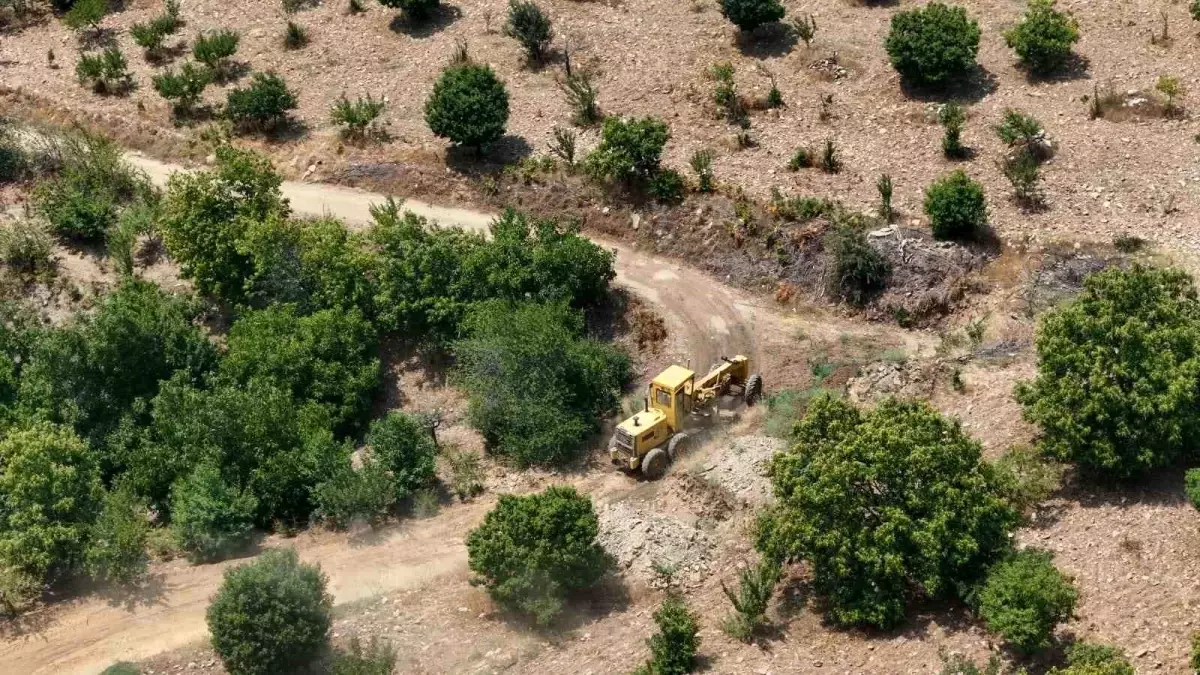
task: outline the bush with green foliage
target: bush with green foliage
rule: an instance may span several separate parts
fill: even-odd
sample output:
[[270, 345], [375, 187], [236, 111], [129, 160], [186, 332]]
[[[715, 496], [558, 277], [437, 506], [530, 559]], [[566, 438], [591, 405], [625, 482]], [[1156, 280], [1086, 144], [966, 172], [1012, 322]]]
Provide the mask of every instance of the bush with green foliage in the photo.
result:
[[824, 396], [813, 400], [803, 421], [795, 426], [795, 448], [775, 456], [770, 469], [777, 504], [760, 517], [756, 535], [759, 550], [777, 560], [803, 559], [809, 563], [815, 590], [827, 599], [830, 617], [840, 625], [896, 626], [903, 618], [914, 587], [933, 598], [962, 592], [1009, 549], [1009, 534], [1018, 522], [1018, 513], [1004, 502], [990, 466], [981, 461], [981, 445], [964, 434], [960, 426], [921, 402], [889, 400], [868, 411], [860, 411], [849, 403]]
[[849, 223], [837, 224], [827, 236], [827, 249], [831, 254], [829, 279], [831, 292], [852, 305], [861, 306], [885, 288], [891, 273], [891, 263], [885, 256], [870, 245], [863, 228]]
[[173, 115], [177, 118], [183, 118], [192, 114], [204, 91], [212, 79], [211, 70], [189, 62], [184, 64], [178, 72], [173, 69], [168, 69], [152, 77], [152, 83], [157, 93], [172, 104]]
[[397, 662], [397, 651], [392, 644], [373, 635], [365, 650], [357, 636], [353, 636], [347, 649], [336, 651], [333, 657], [330, 675], [392, 675]]
[[165, 24], [154, 21], [143, 23], [135, 23], [130, 26], [129, 31], [135, 43], [145, 50], [145, 56], [148, 61], [156, 61], [162, 58], [164, 42], [167, 35]]
[[395, 500], [401, 501], [409, 498], [417, 491], [430, 485], [435, 479], [435, 459], [437, 451], [432, 434], [432, 427], [409, 415], [394, 411], [371, 423], [366, 439], [372, 460], [376, 461], [391, 474]]
[[82, 85], [88, 86], [96, 93], [103, 95], [123, 95], [133, 88], [134, 82], [124, 55], [117, 46], [109, 46], [98, 54], [81, 54], [76, 66], [76, 77]]
[[78, 32], [89, 29], [95, 33], [99, 33], [101, 23], [108, 10], [108, 0], [74, 0], [63, 16], [63, 22], [71, 29]]
[[614, 346], [583, 336], [583, 316], [560, 304], [512, 304], [501, 300], [479, 304], [466, 321], [468, 337], [455, 345], [458, 381], [469, 397], [468, 417], [472, 425], [481, 432], [491, 451], [506, 456], [518, 465], [558, 464], [575, 456], [587, 436], [598, 429], [598, 421], [617, 404], [619, 392], [629, 378], [630, 358]]
[[1020, 512], [1028, 513], [1060, 487], [1064, 470], [1061, 465], [1046, 458], [1033, 446], [1019, 445], [1012, 448], [994, 462], [993, 466], [1003, 494], [1009, 503]]
[[126, 487], [118, 486], [105, 495], [103, 505], [90, 531], [88, 545], [85, 555], [85, 566], [89, 575], [96, 579], [126, 584], [134, 582], [146, 573], [148, 562], [146, 548], [150, 530], [149, 513], [143, 500]]
[[369, 93], [365, 99], [360, 96], [354, 101], [350, 101], [343, 95], [335, 102], [330, 112], [331, 122], [335, 125], [341, 127], [340, 132], [343, 137], [353, 140], [361, 140], [380, 135], [380, 130], [377, 123], [386, 106], [386, 98], [374, 99]]
[[779, 0], [720, 0], [720, 10], [722, 15], [740, 30], [746, 33], [752, 32], [761, 25], [778, 22], [785, 16], [785, 9]]
[[365, 520], [373, 525], [379, 523], [395, 507], [397, 490], [396, 483], [384, 463], [372, 458], [365, 461], [359, 469], [354, 470], [347, 458], [346, 462], [314, 489], [314, 499], [318, 516], [336, 528], [344, 528], [357, 519]]
[[509, 97], [506, 88], [489, 66], [468, 62], [452, 65], [445, 69], [437, 81], [424, 106], [425, 121], [433, 133], [456, 144], [480, 149], [500, 139], [504, 134], [509, 115]]
[[898, 12], [892, 17], [890, 30], [885, 45], [891, 64], [906, 82], [919, 86], [945, 86], [962, 79], [973, 70], [981, 34], [977, 22], [968, 17], [964, 8], [935, 1], [918, 8]]
[[942, 106], [937, 117], [944, 128], [944, 134], [942, 145], [944, 156], [953, 159], [964, 158], [967, 154], [967, 149], [961, 144], [961, 133], [966, 120], [966, 114], [961, 105], [951, 102]]
[[262, 222], [269, 218], [287, 216], [288, 207], [280, 192], [282, 180], [265, 157], [252, 152], [225, 145], [215, 150], [216, 164], [213, 169], [191, 173], [176, 172], [169, 178], [159, 227], [170, 256], [180, 264], [183, 276], [193, 280], [200, 292], [235, 302], [244, 299], [247, 281], [253, 276], [253, 259], [241, 250], [241, 244], [251, 223]]
[[4, 496], [0, 509], [0, 565], [37, 583], [46, 582], [74, 569], [83, 562], [91, 526], [102, 503], [104, 494], [95, 460], [84, 442], [67, 428], [41, 423], [9, 431], [0, 442], [0, 495]]
[[211, 32], [203, 33], [196, 37], [192, 50], [193, 58], [207, 67], [216, 81], [224, 81], [230, 76], [232, 69], [231, 57], [236, 53], [240, 39], [239, 34], [235, 31], [223, 29]]
[[779, 561], [765, 557], [755, 566], [744, 569], [740, 575], [738, 591], [736, 593], [722, 582], [722, 589], [735, 611], [721, 624], [728, 634], [744, 642], [749, 642], [766, 624], [766, 612], [782, 571]]
[[1038, 374], [1034, 381], [1018, 385], [1017, 394], [1026, 419], [1042, 427], [1041, 447], [1048, 453], [1114, 479], [1130, 479], [1191, 456], [1200, 427], [1200, 307], [1192, 279], [1183, 271], [1132, 266], [1126, 269], [1112, 268], [1087, 276], [1082, 293], [1072, 301], [1042, 317], [1037, 336]]
[[924, 203], [924, 211], [929, 218], [934, 237], [938, 239], [972, 239], [986, 226], [988, 221], [987, 208], [983, 190], [980, 184], [970, 179], [964, 171], [958, 169], [938, 179], [927, 188]]
[[357, 310], [325, 309], [303, 317], [291, 305], [276, 305], [245, 314], [232, 324], [228, 336], [226, 354], [220, 365], [220, 372], [236, 382], [245, 383], [257, 379], [267, 381], [291, 393], [297, 401], [315, 403], [326, 411], [339, 433], [351, 433], [364, 423], [379, 383], [380, 367], [376, 349], [377, 338], [374, 328]]
[[57, 171], [56, 176], [41, 181], [35, 189], [32, 198], [35, 212], [45, 218], [55, 233], [70, 238], [85, 240], [99, 239], [114, 223], [121, 207], [137, 201], [149, 201], [158, 197], [146, 176], [131, 166], [124, 158], [122, 149], [111, 140], [84, 132], [78, 132], [63, 136], [49, 143], [46, 153], [53, 156]]
[[607, 117], [604, 122], [599, 145], [586, 156], [585, 166], [591, 175], [600, 180], [615, 180], [633, 184], [647, 184], [661, 169], [661, 156], [666, 143], [670, 137], [668, 125], [655, 117], [629, 118]]
[[1122, 649], [1113, 646], [1083, 642], [1076, 642], [1066, 649], [1066, 667], [1050, 669], [1046, 675], [1136, 675], [1136, 671]]
[[170, 500], [173, 532], [181, 548], [195, 561], [214, 561], [230, 556], [246, 546], [250, 541], [257, 502], [254, 496], [231, 486], [222, 478], [220, 469], [209, 463], [202, 463], [172, 487]]
[[224, 111], [225, 116], [239, 131], [271, 133], [292, 122], [288, 111], [296, 109], [298, 105], [296, 94], [288, 88], [286, 82], [274, 72], [254, 73], [248, 86], [229, 90]]
[[599, 530], [598, 521], [590, 499], [568, 486], [553, 486], [539, 493], [526, 496], [503, 495], [481, 524], [468, 535], [467, 542], [470, 569], [475, 575], [474, 583], [484, 586], [491, 597], [503, 607], [529, 615], [542, 625], [548, 624], [559, 614], [569, 593], [595, 586], [612, 564], [611, 558], [595, 540]]
[[[152, 282], [130, 279], [102, 298], [93, 312], [78, 315], [73, 322], [43, 331], [25, 362], [20, 388], [21, 406], [27, 416], [70, 425], [97, 449], [124, 418], [144, 409], [146, 403], [158, 393], [160, 383], [178, 373], [188, 380], [196, 380], [216, 364], [216, 348], [193, 322], [197, 309], [186, 300], [166, 293]], [[103, 471], [106, 479], [113, 477], [124, 465], [120, 457], [104, 457]]]
[[1078, 595], [1070, 579], [1055, 567], [1050, 553], [1034, 549], [1023, 549], [992, 566], [975, 599], [979, 616], [991, 631], [1000, 635], [1008, 645], [1025, 654], [1029, 654], [1050, 647], [1055, 626], [1070, 619], [1073, 614]]
[[664, 203], [677, 203], [683, 199], [686, 186], [684, 179], [678, 171], [668, 168], [662, 168], [651, 177], [646, 187], [647, 194]]
[[1038, 74], [1049, 74], [1061, 69], [1069, 58], [1073, 44], [1079, 40], [1078, 23], [1068, 14], [1054, 9], [1054, 0], [1030, 0], [1025, 15], [1019, 23], [1003, 34], [1007, 45], [1014, 50], [1021, 61], [1031, 72]]
[[504, 30], [505, 34], [517, 40], [525, 51], [530, 62], [542, 63], [548, 55], [553, 36], [553, 29], [549, 18], [532, 0], [510, 0], [507, 21]]
[[646, 640], [652, 655], [650, 660], [635, 671], [633, 675], [685, 675], [694, 671], [698, 665], [698, 652], [700, 640], [697, 618], [688, 608], [683, 598], [676, 592], [670, 591], [660, 607], [653, 616], [659, 631]]
[[1198, 509], [1200, 509], [1200, 469], [1192, 468], [1185, 471], [1185, 492], [1191, 504]]
[[307, 669], [327, 647], [332, 617], [332, 596], [326, 591], [327, 579], [318, 566], [301, 564], [294, 548], [269, 550], [252, 563], [226, 570], [223, 583], [206, 612], [207, 624], [212, 637], [212, 644], [229, 675], [270, 675]]
[[996, 127], [996, 132], [1000, 140], [1011, 148], [1032, 150], [1034, 145], [1042, 135], [1043, 130], [1041, 124], [1036, 118], [1015, 109], [1005, 109], [1002, 123]]
[[53, 241], [49, 233], [40, 221], [32, 219], [22, 219], [11, 222], [7, 227], [0, 229], [0, 259], [12, 269], [25, 274], [35, 274], [52, 270], [53, 264]]
[[419, 23], [427, 21], [439, 10], [440, 0], [380, 0], [381, 4], [388, 7], [401, 10], [403, 18], [411, 23]]
[[288, 50], [296, 50], [305, 47], [309, 42], [309, 35], [307, 29], [301, 25], [289, 19], [286, 23], [283, 41], [284, 48]]
[[1200, 633], [1193, 633], [1191, 640], [1189, 665], [1195, 673], [1200, 673]]

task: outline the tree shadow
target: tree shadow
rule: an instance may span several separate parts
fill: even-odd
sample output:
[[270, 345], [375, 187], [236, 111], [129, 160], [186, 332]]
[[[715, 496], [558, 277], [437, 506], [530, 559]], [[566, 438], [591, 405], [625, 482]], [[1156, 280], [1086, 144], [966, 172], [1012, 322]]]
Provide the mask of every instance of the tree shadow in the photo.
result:
[[981, 65], [976, 65], [968, 75], [960, 80], [937, 87], [916, 85], [902, 78], [900, 84], [902, 92], [908, 99], [925, 102], [942, 102], [948, 100], [959, 100], [976, 103], [998, 89], [998, 78]]
[[252, 70], [251, 63], [244, 61], [229, 61], [221, 66], [218, 71], [214, 76], [213, 81], [218, 84], [229, 84], [237, 82], [249, 74]]
[[110, 607], [120, 607], [130, 612], [138, 607], [147, 607], [161, 604], [168, 588], [165, 582], [166, 577], [163, 573], [150, 574], [132, 584], [115, 584], [98, 587], [95, 592], [97, 596], [103, 598]]
[[1040, 74], [1031, 72], [1027, 69], [1021, 68], [1026, 74], [1027, 81], [1033, 84], [1044, 83], [1056, 83], [1090, 79], [1090, 60], [1085, 56], [1071, 52], [1063, 66], [1053, 73]]
[[185, 39], [171, 46], [165, 46], [150, 54], [146, 54], [146, 60], [151, 64], [157, 66], [162, 66], [169, 65], [189, 51], [189, 45]]
[[534, 148], [521, 136], [507, 135], [492, 144], [484, 151], [471, 147], [456, 145], [446, 149], [446, 163], [452, 170], [469, 177], [477, 177], [492, 173], [508, 164], [514, 163], [533, 154]]
[[79, 44], [82, 49], [104, 49], [110, 47], [117, 46], [117, 30], [113, 28], [105, 27], [97, 29], [81, 32], [78, 37]]
[[440, 3], [429, 17], [421, 20], [414, 20], [401, 13], [396, 15], [389, 24], [390, 30], [416, 39], [427, 38], [447, 28], [459, 19], [463, 13], [457, 6]]
[[798, 41], [795, 31], [788, 25], [781, 22], [777, 22], [760, 26], [751, 32], [739, 31], [735, 40], [738, 49], [745, 56], [755, 58], [771, 58], [785, 56], [794, 49]]

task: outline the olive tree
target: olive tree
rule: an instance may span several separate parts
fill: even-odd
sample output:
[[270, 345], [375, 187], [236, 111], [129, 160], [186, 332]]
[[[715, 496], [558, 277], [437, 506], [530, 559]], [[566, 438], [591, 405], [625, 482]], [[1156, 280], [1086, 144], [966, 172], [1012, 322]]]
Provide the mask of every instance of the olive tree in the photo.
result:
[[1073, 301], [1047, 314], [1041, 321], [1035, 342], [1038, 355], [1037, 378], [1018, 387], [1017, 394], [1026, 418], [1042, 428], [1041, 446], [1047, 452], [1110, 478], [1129, 479], [1193, 455], [1200, 422], [1200, 305], [1193, 281], [1184, 271], [1154, 269], [1136, 265], [1127, 269], [1113, 268], [1087, 276], [1082, 293]]
[[1031, 653], [1050, 646], [1055, 625], [1071, 619], [1078, 595], [1069, 578], [1055, 567], [1050, 553], [1033, 549], [1025, 549], [996, 564], [990, 569], [977, 597], [978, 613], [990, 630], [1002, 636], [1006, 643], [1024, 653]]
[[424, 109], [426, 123], [436, 136], [446, 138], [456, 144], [480, 149], [503, 136], [509, 116], [509, 98], [506, 88], [489, 66], [468, 62], [450, 66], [441, 74], [427, 100]]
[[1009, 534], [1018, 522], [1018, 514], [1003, 500], [989, 465], [981, 461], [981, 445], [967, 436], [958, 423], [943, 417], [923, 402], [890, 400], [869, 411], [860, 411], [851, 404], [825, 395], [814, 400], [794, 433], [795, 447], [776, 456], [769, 469], [777, 504], [761, 516], [757, 530], [757, 546], [765, 555], [780, 560], [804, 560], [810, 565], [815, 590], [826, 597], [830, 616], [838, 624], [890, 627], [901, 622], [914, 589], [932, 597], [954, 595], [980, 578], [988, 566], [1008, 552]]
[[1079, 40], [1078, 24], [1070, 15], [1055, 9], [1053, 0], [1030, 0], [1026, 13], [1020, 22], [1004, 34], [1007, 45], [1015, 51], [1023, 64], [1032, 72], [1038, 74], [1048, 74], [1060, 69], [1070, 56], [1072, 45]]
[[918, 8], [898, 12], [892, 17], [890, 31], [884, 44], [891, 63], [905, 81], [922, 86], [940, 86], [949, 84], [969, 73], [974, 67], [981, 33], [977, 23], [968, 17], [964, 8], [935, 1]]

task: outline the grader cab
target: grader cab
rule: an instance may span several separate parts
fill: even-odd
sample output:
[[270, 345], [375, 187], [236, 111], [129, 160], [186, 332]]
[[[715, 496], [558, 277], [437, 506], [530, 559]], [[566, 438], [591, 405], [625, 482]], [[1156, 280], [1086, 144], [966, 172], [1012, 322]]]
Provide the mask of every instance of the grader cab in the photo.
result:
[[762, 394], [762, 378], [758, 373], [751, 374], [748, 356], [739, 355], [731, 358], [724, 358], [705, 375], [697, 380], [695, 371], [676, 365], [669, 366], [649, 383], [643, 410], [618, 424], [609, 446], [612, 464], [629, 471], [640, 471], [648, 478], [654, 479], [662, 475], [668, 464], [681, 452], [688, 437], [683, 428], [687, 418], [705, 408], [718, 397], [730, 393], [741, 396], [747, 404], [752, 404]]

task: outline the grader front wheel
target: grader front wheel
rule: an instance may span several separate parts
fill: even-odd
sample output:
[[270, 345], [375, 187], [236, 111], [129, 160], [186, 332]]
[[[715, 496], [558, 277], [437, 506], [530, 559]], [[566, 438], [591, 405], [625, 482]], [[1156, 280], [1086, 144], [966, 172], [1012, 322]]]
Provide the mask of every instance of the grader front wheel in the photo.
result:
[[685, 432], [679, 432], [672, 437], [669, 442], [667, 452], [670, 460], [674, 461], [686, 450], [688, 443], [688, 434]]
[[666, 469], [669, 459], [666, 452], [661, 448], [654, 448], [648, 452], [642, 460], [641, 465], [641, 470], [644, 476], [648, 479], [653, 480], [662, 476]]

